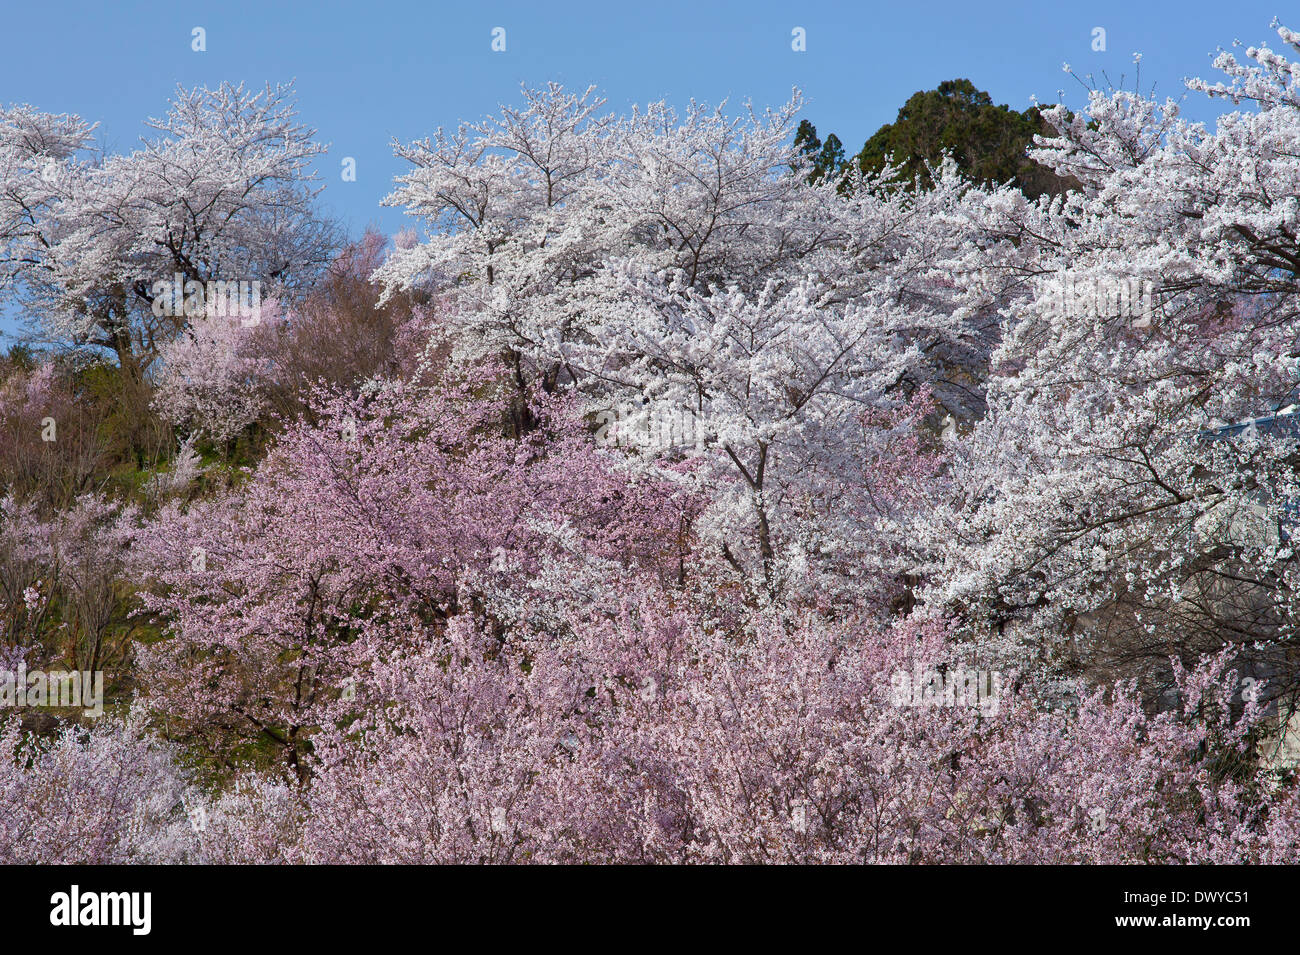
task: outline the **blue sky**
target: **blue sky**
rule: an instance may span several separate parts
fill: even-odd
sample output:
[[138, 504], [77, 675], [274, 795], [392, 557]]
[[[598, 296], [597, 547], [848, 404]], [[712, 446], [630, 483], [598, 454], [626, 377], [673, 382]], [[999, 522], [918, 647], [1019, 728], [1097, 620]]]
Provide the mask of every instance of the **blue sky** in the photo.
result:
[[[161, 115], [175, 86], [296, 81], [302, 118], [331, 149], [319, 166], [325, 205], [356, 235], [370, 222], [390, 233], [405, 225], [401, 211], [378, 206], [403, 166], [391, 156], [391, 139], [411, 140], [463, 119], [476, 119], [517, 94], [519, 84], [558, 80], [572, 87], [599, 86], [615, 110], [663, 97], [673, 102], [752, 99], [757, 106], [781, 104], [798, 85], [810, 101], [805, 114], [823, 134], [836, 131], [851, 154], [914, 93], [954, 77], [967, 77], [999, 102], [1023, 110], [1035, 94], [1040, 101], [1082, 102], [1083, 90], [1061, 70], [1062, 62], [1132, 84], [1132, 53], [1142, 51], [1142, 86], [1156, 80], [1158, 93], [1181, 96], [1183, 77], [1210, 74], [1213, 51], [1234, 41], [1277, 43], [1269, 21], [1284, 14], [1280, 1], [1134, 0], [1069, 5], [1052, 2], [807, 2], [803, 3], [609, 0], [605, 3], [363, 2], [60, 3], [7, 0], [0, 16], [0, 103], [27, 102], [50, 112], [74, 112], [101, 123], [100, 138], [112, 150], [132, 149], [147, 115]], [[1207, 119], [1217, 111], [1200, 96], [1188, 96], [1188, 113]], [[341, 160], [356, 159], [357, 182], [341, 181]], [[1092, 29], [1106, 29], [1107, 52], [1092, 52]], [[807, 52], [791, 50], [791, 30], [806, 30]], [[206, 52], [191, 50], [191, 30], [206, 29]], [[506, 52], [492, 52], [492, 29], [506, 29]]]

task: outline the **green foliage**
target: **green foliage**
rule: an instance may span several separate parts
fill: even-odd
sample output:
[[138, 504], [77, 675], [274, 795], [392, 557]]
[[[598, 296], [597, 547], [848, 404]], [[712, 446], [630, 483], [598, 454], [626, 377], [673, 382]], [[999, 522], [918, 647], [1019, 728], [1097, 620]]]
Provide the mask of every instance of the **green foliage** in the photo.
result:
[[161, 421], [151, 408], [152, 392], [148, 385], [122, 373], [116, 365], [106, 362], [95, 362], [71, 372], [71, 386], [78, 406], [86, 410], [97, 425], [101, 445], [107, 456], [107, 470], [114, 479], [151, 468], [169, 455], [173, 442], [171, 428]]
[[951, 154], [962, 172], [975, 181], [999, 184], [1010, 181], [1032, 198], [1045, 193], [1060, 194], [1068, 184], [1028, 158], [1026, 153], [1034, 134], [1049, 131], [1036, 106], [1019, 113], [1003, 105], [994, 105], [988, 93], [978, 90], [967, 78], [941, 82], [936, 89], [914, 93], [901, 108], [894, 123], [883, 126], [866, 143], [854, 160], [862, 171], [876, 171], [883, 167], [891, 154], [906, 180], [918, 179], [923, 186], [930, 182], [925, 163], [938, 163], [945, 153]]
[[812, 162], [813, 168], [808, 175], [809, 181], [816, 182], [827, 177], [837, 177], [842, 173], [846, 166], [843, 144], [835, 134], [829, 134], [824, 142], [818, 137], [815, 126], [806, 119], [801, 121], [796, 133], [794, 143]]
[[952, 156], [961, 172], [977, 182], [999, 184], [1010, 182], [1031, 197], [1065, 192], [1072, 184], [1029, 159], [1027, 152], [1034, 135], [1051, 133], [1036, 106], [1019, 113], [1004, 105], [994, 105], [990, 96], [964, 78], [941, 82], [936, 89], [914, 93], [899, 111], [895, 122], [881, 127], [852, 159], [846, 159], [841, 141], [832, 133], [822, 142], [814, 125], [805, 119], [799, 126], [794, 142], [813, 163], [810, 182], [841, 175], [851, 164], [866, 173], [879, 172], [891, 158], [905, 183], [918, 182], [923, 189], [932, 183], [926, 164], [938, 164], [946, 153]]
[[36, 356], [32, 348], [24, 343], [16, 343], [10, 347], [6, 360], [9, 365], [24, 371], [31, 371], [36, 366]]

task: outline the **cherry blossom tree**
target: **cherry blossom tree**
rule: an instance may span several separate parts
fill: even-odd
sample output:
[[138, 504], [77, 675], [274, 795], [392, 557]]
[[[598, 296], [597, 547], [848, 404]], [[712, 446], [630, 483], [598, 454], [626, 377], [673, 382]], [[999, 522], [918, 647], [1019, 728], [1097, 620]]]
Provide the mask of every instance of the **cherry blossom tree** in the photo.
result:
[[171, 423], [214, 442], [226, 442], [266, 415], [275, 378], [274, 349], [271, 344], [286, 321], [285, 309], [276, 301], [261, 304], [256, 322], [238, 315], [208, 314], [192, 318], [187, 329], [160, 347], [153, 406]]
[[25, 367], [17, 362], [4, 369], [0, 389], [0, 479], [7, 493], [23, 499], [39, 500], [45, 508], [67, 507], [80, 495], [92, 491], [97, 473], [105, 466], [110, 449], [94, 410], [79, 401], [73, 371], [48, 360]]
[[213, 742], [249, 735], [271, 741], [300, 772], [320, 705], [358, 673], [352, 647], [368, 624], [402, 610], [432, 621], [484, 603], [486, 591], [526, 588], [546, 555], [570, 549], [594, 561], [650, 568], [664, 579], [678, 576], [693, 512], [688, 492], [621, 473], [589, 446], [571, 410], [539, 400], [534, 413], [543, 426], [519, 440], [503, 435], [502, 375], [480, 370], [461, 382], [376, 382], [360, 396], [321, 396], [314, 424], [303, 421], [283, 433], [273, 452], [244, 486], [187, 508], [171, 501], [147, 527], [132, 554], [160, 589], [144, 601], [166, 621], [172, 637], [139, 653], [151, 694], [178, 732]]
[[323, 733], [317, 750], [318, 774], [304, 796], [300, 847], [303, 861], [367, 863], [495, 862], [1006, 863], [1273, 861], [1295, 857], [1296, 792], [1263, 776], [1244, 784], [1194, 754], [1209, 744], [1247, 756], [1249, 716], [1234, 722], [1227, 714], [1234, 676], [1209, 668], [1182, 677], [1179, 712], [1150, 717], [1129, 686], [1085, 697], [1073, 713], [1047, 711], [1008, 693], [976, 702], [937, 691], [927, 698], [897, 692], [916, 673], [951, 667], [942, 627], [912, 625], [851, 635], [815, 621], [759, 623], [750, 634], [710, 634], [655, 598], [625, 599], [621, 616], [579, 629], [575, 641], [502, 640], [460, 617], [423, 651], [395, 651], [372, 671], [361, 721]]
[[[1104, 664], [1143, 675], [1149, 694], [1173, 693], [1170, 652], [1192, 659], [1231, 646], [1282, 699], [1295, 697], [1295, 558], [1291, 544], [1296, 434], [1288, 424], [1297, 389], [1296, 263], [1293, 258], [1297, 153], [1300, 118], [1291, 65], [1265, 46], [1246, 51], [1253, 67], [1224, 52], [1216, 61], [1229, 83], [1190, 82], [1190, 88], [1252, 106], [1220, 116], [1215, 130], [1179, 118], [1176, 106], [1124, 91], [1091, 91], [1086, 113], [1056, 107], [1045, 112], [1058, 135], [1040, 140], [1035, 156], [1083, 185], [1061, 201], [1007, 209], [1035, 238], [1018, 249], [1019, 260], [1001, 266], [1032, 278], [1033, 296], [1009, 306], [988, 389], [990, 410], [970, 439], [953, 449], [956, 497], [936, 510], [928, 534], [938, 560], [929, 569], [934, 604], [961, 608], [975, 623], [970, 635], [993, 653], [1034, 659], [1044, 675]], [[1281, 40], [1294, 47], [1296, 35], [1279, 27]]]
[[187, 799], [197, 806], [199, 797], [187, 782], [168, 747], [149, 733], [139, 713], [122, 719], [105, 716], [89, 728], [67, 727], [52, 740], [44, 740], [22, 733], [18, 719], [6, 716], [0, 724], [0, 859], [12, 864], [78, 863], [85, 864], [171, 863], [195, 861], [192, 823], [186, 812]]
[[[161, 303], [191, 296], [191, 283], [256, 281], [289, 291], [299, 287], [323, 267], [334, 244], [333, 227], [316, 214], [309, 165], [323, 150], [312, 130], [297, 122], [290, 86], [269, 87], [259, 92], [225, 83], [215, 89], [178, 90], [166, 116], [148, 121], [152, 135], [131, 153], [107, 155], [94, 151], [93, 127], [75, 116], [43, 114], [26, 105], [0, 110], [0, 283], [15, 284], [48, 340], [110, 349], [124, 371], [137, 375], [149, 366], [158, 347], [186, 325], [185, 311]], [[175, 282], [178, 275], [183, 291], [160, 298], [157, 282]]]
[[[951, 162], [936, 172], [933, 190], [906, 189], [893, 168], [843, 184], [807, 181], [807, 158], [792, 142], [798, 95], [780, 110], [734, 116], [693, 103], [682, 117], [660, 102], [621, 120], [598, 117], [601, 101], [553, 87], [524, 91], [525, 107], [397, 151], [415, 165], [389, 199], [431, 227], [426, 241], [397, 250], [375, 276], [391, 290], [416, 288], [437, 278], [454, 286], [445, 328], [459, 354], [507, 353], [522, 383], [526, 367], [535, 368], [545, 388], [572, 381], [598, 410], [625, 403], [654, 418], [689, 420], [706, 436], [696, 477], [720, 492], [708, 521], [715, 542], [735, 568], [774, 594], [826, 554], [852, 546], [843, 530], [855, 521], [846, 508], [826, 512], [826, 477], [862, 472], [863, 421], [901, 415], [923, 389], [966, 419], [980, 408], [979, 370], [990, 349], [993, 308], [1024, 290], [1023, 273], [986, 267], [994, 247], [1015, 260], [1018, 238], [1003, 208], [1017, 204], [1012, 190], [984, 190], [962, 180]], [[797, 518], [820, 509], [819, 524]]]
[[44, 518], [33, 504], [7, 498], [0, 501], [0, 607], [4, 607], [5, 640], [26, 652], [29, 666], [53, 662], [77, 669], [121, 671], [130, 658], [131, 631], [120, 593], [127, 553], [134, 536], [138, 516], [134, 508], [124, 508], [100, 495], [84, 495], [68, 509]]

